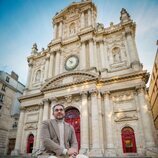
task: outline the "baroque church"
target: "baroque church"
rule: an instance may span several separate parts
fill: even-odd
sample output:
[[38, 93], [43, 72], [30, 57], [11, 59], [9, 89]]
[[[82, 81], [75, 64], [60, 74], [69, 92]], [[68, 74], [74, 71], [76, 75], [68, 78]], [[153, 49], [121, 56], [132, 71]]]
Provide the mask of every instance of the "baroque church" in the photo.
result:
[[114, 25], [112, 22], [109, 27], [104, 27], [104, 24], [96, 23], [97, 13], [97, 9], [94, 3], [90, 0], [86, 0], [78, 2], [74, 2], [62, 10], [53, 17], [53, 27], [54, 33], [52, 41], [48, 45], [47, 49], [43, 49], [42, 51], [38, 51], [36, 43], [33, 45], [31, 55], [27, 58], [29, 69], [27, 79], [27, 85], [24, 94], [20, 97], [21, 107], [20, 117], [18, 127], [17, 137], [14, 152], [25, 154], [34, 152], [40, 148], [39, 131], [40, 125], [43, 120], [53, 119], [52, 112], [52, 108], [55, 104], [60, 103], [64, 104], [66, 111], [65, 121], [73, 125], [75, 130], [79, 146], [79, 152], [90, 157], [127, 156], [152, 156], [156, 155], [157, 140], [150, 109], [149, 103], [147, 99], [146, 84], [149, 78], [149, 73], [145, 70], [140, 62], [135, 41], [135, 35], [136, 25], [126, 10], [122, 9], [120, 13], [120, 23]]

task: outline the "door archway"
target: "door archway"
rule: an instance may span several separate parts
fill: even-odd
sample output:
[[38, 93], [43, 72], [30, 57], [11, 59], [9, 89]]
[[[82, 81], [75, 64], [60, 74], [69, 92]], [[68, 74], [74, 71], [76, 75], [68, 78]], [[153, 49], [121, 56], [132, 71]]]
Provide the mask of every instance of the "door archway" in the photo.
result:
[[32, 153], [33, 149], [34, 140], [34, 136], [35, 135], [31, 134], [28, 136], [27, 143], [27, 153]]
[[80, 149], [80, 114], [79, 110], [73, 107], [66, 109], [65, 114], [65, 122], [69, 123], [70, 124], [74, 127], [76, 135], [76, 136], [78, 143], [78, 149]]
[[122, 134], [121, 133], [122, 137], [123, 152], [126, 153], [136, 153], [137, 151], [136, 150], [136, 146], [135, 137], [134, 130], [130, 127], [124, 127], [121, 132]]

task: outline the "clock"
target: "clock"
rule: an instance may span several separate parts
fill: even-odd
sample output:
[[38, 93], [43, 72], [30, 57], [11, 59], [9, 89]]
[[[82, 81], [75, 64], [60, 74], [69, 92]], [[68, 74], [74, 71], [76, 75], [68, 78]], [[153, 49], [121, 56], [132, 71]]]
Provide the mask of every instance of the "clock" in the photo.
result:
[[68, 58], [67, 59], [65, 63], [65, 69], [69, 71], [74, 69], [78, 66], [79, 62], [79, 60], [77, 56], [73, 55]]

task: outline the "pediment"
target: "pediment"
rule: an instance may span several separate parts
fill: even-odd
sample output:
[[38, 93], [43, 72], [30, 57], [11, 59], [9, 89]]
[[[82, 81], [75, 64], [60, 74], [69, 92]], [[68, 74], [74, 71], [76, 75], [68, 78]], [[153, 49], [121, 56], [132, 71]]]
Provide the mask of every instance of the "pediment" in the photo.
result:
[[89, 1], [84, 1], [82, 2], [72, 2], [69, 6], [62, 10], [60, 12], [55, 15], [53, 19], [59, 18], [60, 17], [66, 14], [70, 11], [77, 8], [79, 9], [79, 8], [88, 3], [92, 3]]
[[98, 77], [97, 74], [85, 72], [76, 71], [78, 72], [67, 72], [59, 75], [53, 78], [48, 81], [47, 82], [47, 83], [42, 86], [41, 91], [45, 91], [50, 90], [57, 89], [65, 87], [67, 87], [78, 84], [82, 84], [83, 83], [97, 80]]

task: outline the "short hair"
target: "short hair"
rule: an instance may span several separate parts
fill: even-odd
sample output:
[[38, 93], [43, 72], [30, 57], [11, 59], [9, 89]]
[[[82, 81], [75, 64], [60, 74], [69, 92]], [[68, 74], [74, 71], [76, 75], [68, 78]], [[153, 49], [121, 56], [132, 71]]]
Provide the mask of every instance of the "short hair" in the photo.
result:
[[63, 104], [57, 104], [53, 106], [52, 109], [54, 113], [54, 110], [57, 105], [58, 106], [62, 106], [65, 111], [65, 108]]

